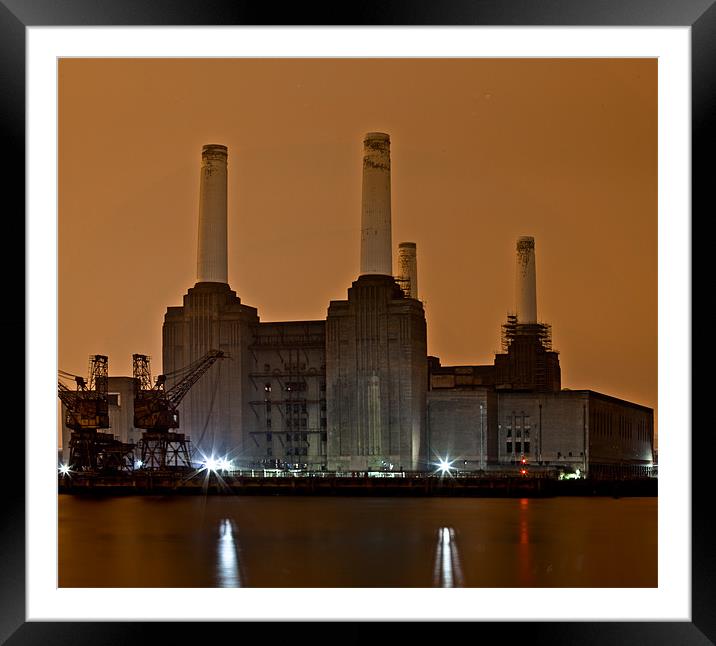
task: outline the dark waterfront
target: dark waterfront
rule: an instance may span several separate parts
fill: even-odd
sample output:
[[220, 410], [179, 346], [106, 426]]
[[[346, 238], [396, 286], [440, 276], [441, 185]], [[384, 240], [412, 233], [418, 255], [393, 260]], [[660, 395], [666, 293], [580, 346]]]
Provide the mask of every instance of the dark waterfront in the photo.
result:
[[499, 499], [487, 498], [400, 498], [237, 496], [133, 496], [102, 498], [63, 495], [59, 497], [59, 587], [614, 587], [657, 587], [657, 498], [624, 498], [592, 497]]

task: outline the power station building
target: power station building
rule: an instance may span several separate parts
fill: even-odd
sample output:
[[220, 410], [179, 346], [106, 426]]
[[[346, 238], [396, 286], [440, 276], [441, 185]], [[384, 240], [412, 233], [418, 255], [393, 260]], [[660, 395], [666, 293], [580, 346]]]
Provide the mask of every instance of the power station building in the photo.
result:
[[387, 134], [372, 132], [364, 137], [360, 269], [344, 300], [329, 302], [326, 320], [263, 322], [256, 308], [245, 304], [227, 283], [227, 148], [222, 145], [204, 145], [201, 162], [197, 281], [184, 296], [182, 305], [167, 308], [163, 326], [163, 368], [169, 389], [182, 376], [181, 370], [215, 348], [231, 357], [218, 363], [195, 385], [179, 405], [181, 432], [190, 435], [197, 458], [224, 455], [243, 467], [290, 465], [311, 470], [345, 471], [434, 471], [437, 460], [447, 460], [462, 471], [497, 470], [526, 461], [531, 467], [568, 470], [595, 477], [647, 476], [653, 464], [653, 409], [588, 390], [562, 389], [559, 354], [551, 348], [551, 327], [537, 320], [535, 239], [523, 236], [517, 240], [515, 312], [508, 316], [502, 330], [502, 350], [491, 365], [444, 366], [427, 351], [425, 311], [419, 297], [415, 243], [399, 244], [397, 273], [392, 266], [390, 138]]

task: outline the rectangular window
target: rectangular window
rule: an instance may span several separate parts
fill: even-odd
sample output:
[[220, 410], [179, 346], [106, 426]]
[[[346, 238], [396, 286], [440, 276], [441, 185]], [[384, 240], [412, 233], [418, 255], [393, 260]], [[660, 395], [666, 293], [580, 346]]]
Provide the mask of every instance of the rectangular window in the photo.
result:
[[302, 420], [301, 418], [301, 426], [302, 428], [306, 428], [307, 426], [307, 419], [303, 418]]
[[272, 424], [272, 422], [271, 418], [267, 418], [266, 421], [266, 428], [271, 428]]
[[518, 441], [516, 442], [515, 443], [515, 452], [517, 453], [521, 453], [521, 443], [522, 442]]
[[270, 432], [266, 433], [266, 438], [267, 442], [271, 442], [272, 440], [272, 434], [273, 433]]
[[325, 443], [327, 442], [327, 434], [326, 432], [322, 432], [320, 437], [322, 442]]
[[320, 421], [320, 425], [322, 428], [326, 428], [327, 426], [327, 422], [326, 418], [321, 418]]
[[506, 445], [506, 453], [511, 454], [512, 452], [512, 442], [507, 442]]
[[529, 442], [525, 442], [524, 445], [524, 453], [526, 454], [530, 453], [530, 444]]
[[117, 393], [112, 393], [107, 395], [108, 404], [114, 406], [119, 406], [120, 404], [120, 395]]

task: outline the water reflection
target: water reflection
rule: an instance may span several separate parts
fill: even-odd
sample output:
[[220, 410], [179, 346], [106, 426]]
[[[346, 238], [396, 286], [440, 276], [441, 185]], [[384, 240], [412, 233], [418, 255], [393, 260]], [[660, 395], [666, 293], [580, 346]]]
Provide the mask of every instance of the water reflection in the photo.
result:
[[534, 582], [529, 531], [529, 499], [525, 498], [519, 500], [519, 545], [518, 549], [519, 569], [519, 581], [521, 586], [535, 586]]
[[434, 586], [447, 588], [463, 586], [463, 576], [455, 538], [455, 533], [452, 527], [443, 527], [438, 530], [438, 535], [434, 571]]
[[234, 538], [235, 530], [234, 521], [228, 518], [223, 518], [220, 522], [217, 555], [217, 581], [218, 587], [242, 587], [238, 557], [238, 547]]
[[222, 586], [303, 588], [468, 586], [473, 587], [657, 587], [657, 498], [607, 498], [495, 499], [441, 498], [352, 498], [257, 496], [132, 496], [100, 499], [63, 495], [59, 496], [58, 549], [59, 587], [143, 587], [206, 588]]

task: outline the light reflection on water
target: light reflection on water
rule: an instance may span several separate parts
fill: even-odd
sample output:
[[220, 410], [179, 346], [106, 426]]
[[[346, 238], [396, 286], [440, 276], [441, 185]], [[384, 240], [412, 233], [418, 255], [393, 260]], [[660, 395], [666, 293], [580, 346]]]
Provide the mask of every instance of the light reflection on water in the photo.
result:
[[657, 499], [565, 498], [546, 499], [352, 498], [233, 496], [136, 496], [101, 498], [61, 495], [59, 499], [59, 587], [422, 587], [657, 587]]
[[438, 535], [434, 571], [434, 586], [448, 588], [463, 586], [463, 576], [458, 553], [455, 537], [455, 530], [451, 527], [443, 527], [438, 530]]
[[234, 538], [235, 530], [234, 521], [228, 518], [223, 518], [220, 522], [217, 555], [217, 579], [218, 587], [230, 587], [234, 588], [242, 586], [238, 558], [238, 546]]

